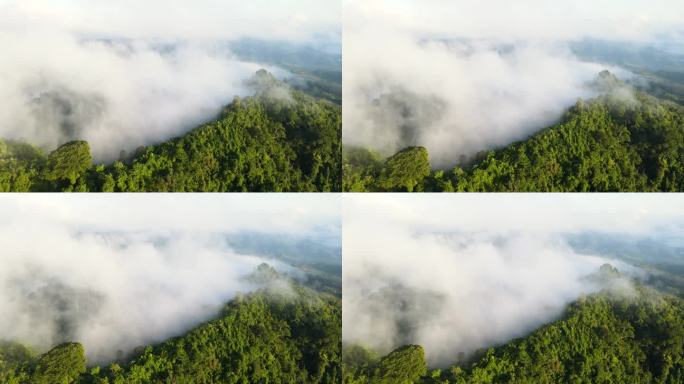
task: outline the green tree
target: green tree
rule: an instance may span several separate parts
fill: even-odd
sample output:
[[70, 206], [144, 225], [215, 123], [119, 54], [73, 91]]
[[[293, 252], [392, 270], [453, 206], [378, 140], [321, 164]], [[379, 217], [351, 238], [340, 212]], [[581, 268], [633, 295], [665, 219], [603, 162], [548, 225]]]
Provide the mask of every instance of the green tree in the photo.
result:
[[380, 359], [375, 370], [371, 383], [384, 384], [410, 384], [415, 382], [427, 373], [427, 365], [423, 348], [417, 345], [406, 345], [395, 350], [386, 356]]
[[426, 149], [422, 147], [409, 147], [395, 154], [386, 161], [380, 173], [378, 184], [382, 189], [390, 191], [399, 190], [404, 190], [410, 192], [414, 191], [430, 173], [430, 165], [428, 153]]
[[69, 384], [76, 383], [79, 376], [86, 371], [86, 361], [85, 352], [82, 345], [77, 343], [65, 343], [54, 348], [39, 358], [36, 365], [31, 381], [32, 384]]
[[47, 161], [47, 165], [45, 178], [50, 181], [61, 183], [68, 182], [68, 185], [75, 185], [77, 181], [92, 165], [92, 158], [89, 145], [86, 141], [72, 141], [61, 146], [57, 149], [49, 154]]
[[[663, 294], [652, 289], [636, 285], [636, 295], [610, 290], [583, 297], [569, 305], [560, 319], [535, 330], [528, 335], [499, 346], [478, 352], [467, 361], [454, 366], [429, 372], [424, 371], [424, 356], [414, 348], [401, 347], [399, 356], [394, 351], [376, 363], [357, 358], [344, 357], [345, 383], [369, 383], [365, 378], [368, 374], [363, 366], [376, 364], [375, 374], [370, 382], [394, 382], [436, 384], [456, 383], [461, 384], [522, 383], [593, 383], [676, 384], [684, 381], [684, 301], [676, 297]], [[609, 265], [604, 265], [596, 277], [602, 279], [619, 277], [619, 272]]]

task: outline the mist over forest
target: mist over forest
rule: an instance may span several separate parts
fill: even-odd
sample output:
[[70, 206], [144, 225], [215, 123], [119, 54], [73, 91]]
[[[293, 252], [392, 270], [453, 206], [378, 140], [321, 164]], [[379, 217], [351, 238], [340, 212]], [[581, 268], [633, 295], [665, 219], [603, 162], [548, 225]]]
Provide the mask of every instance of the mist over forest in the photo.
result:
[[0, 41], [4, 48], [0, 69], [3, 82], [0, 98], [5, 106], [0, 114], [0, 138], [25, 141], [49, 152], [70, 141], [83, 140], [89, 142], [95, 162], [108, 162], [126, 158], [140, 147], [161, 142], [185, 133], [203, 123], [216, 119], [223, 108], [235, 98], [252, 95], [259, 91], [250, 86], [249, 81], [259, 69], [267, 69], [278, 78], [302, 88], [319, 87], [321, 96], [336, 97], [334, 89], [341, 86], [339, 42], [339, 5], [331, 1], [298, 3], [299, 18], [291, 18], [291, 1], [276, 5], [260, 0], [245, 8], [233, 1], [223, 2], [204, 0], [190, 7], [179, 1], [147, 2], [143, 5], [128, 1], [113, 3], [103, 2], [62, 1], [53, 3], [32, 0], [3, 2], [0, 6]]
[[[550, 4], [535, 0], [520, 3], [461, 1], [457, 3], [434, 0], [429, 2], [405, 1], [389, 9], [380, 1], [348, 1], [345, 10], [345, 68], [344, 143], [349, 147], [360, 147], [375, 151], [384, 159], [407, 147], [418, 146], [427, 148], [432, 168], [439, 169], [471, 165], [485, 151], [502, 148], [514, 142], [525, 140], [542, 129], [558, 123], [578, 99], [589, 100], [613, 92], [593, 85], [600, 72], [608, 70], [621, 80], [665, 99], [682, 103], [682, 73], [684, 33], [681, 28], [681, 3], [672, 0], [589, 3], [585, 1]], [[636, 99], [629, 91], [621, 90], [619, 96], [628, 101]]]
[[[309, 197], [307, 210], [291, 198], [289, 202], [277, 197], [266, 199], [199, 197], [187, 196], [178, 200], [131, 195], [118, 201], [92, 199], [86, 216], [80, 201], [56, 196], [44, 199], [3, 198], [0, 202], [6, 215], [0, 236], [4, 249], [0, 271], [2, 341], [20, 343], [41, 354], [67, 341], [83, 344], [89, 364], [107, 364], [128, 359], [140, 347], [165, 341], [216, 317], [225, 305], [239, 295], [246, 295], [276, 284], [279, 295], [285, 298], [297, 296], [290, 280], [320, 293], [340, 297], [340, 250], [337, 213], [330, 206], [330, 199]], [[252, 277], [265, 263], [283, 278]], [[136, 209], [135, 218], [117, 214], [123, 204]], [[256, 246], [239, 245], [247, 232]], [[299, 254], [296, 244], [308, 244], [309, 254]], [[286, 211], [290, 213], [290, 220], [275, 218]], [[177, 219], [166, 218], [156, 212], [166, 212]], [[27, 241], [29, 233], [41, 241]], [[294, 244], [288, 250], [284, 243]]]
[[[464, 367], [482, 357], [487, 349], [505, 345], [515, 339], [526, 337], [547, 324], [564, 319], [570, 306], [584, 298], [605, 295], [630, 303], [642, 300], [644, 286], [681, 297], [683, 291], [681, 267], [682, 245], [680, 240], [683, 224], [680, 197], [617, 196], [513, 195], [504, 200], [490, 195], [472, 195], [455, 198], [439, 195], [367, 197], [363, 199], [350, 195], [345, 197], [343, 251], [344, 267], [343, 324], [343, 341], [347, 347], [360, 346], [379, 356], [404, 360], [386, 372], [403, 372], [421, 360], [399, 351], [403, 346], [418, 345], [424, 348], [425, 360], [430, 368], [443, 368], [455, 364]], [[368, 364], [370, 375], [383, 371], [381, 359], [373, 363], [349, 349], [352, 370]], [[396, 350], [395, 358], [387, 355]]]

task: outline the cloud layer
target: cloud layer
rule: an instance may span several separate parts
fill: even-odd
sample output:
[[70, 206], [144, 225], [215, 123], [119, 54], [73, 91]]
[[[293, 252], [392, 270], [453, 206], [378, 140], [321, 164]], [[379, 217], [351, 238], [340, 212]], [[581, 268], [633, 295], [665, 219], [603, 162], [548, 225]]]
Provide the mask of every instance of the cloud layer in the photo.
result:
[[[355, 195], [344, 198], [343, 275], [343, 340], [347, 343], [359, 343], [385, 353], [403, 344], [415, 343], [425, 346], [429, 363], [438, 366], [453, 363], [482, 348], [502, 343], [525, 334], [560, 315], [565, 306], [582, 295], [608, 287], [589, 278], [607, 261], [625, 273], [640, 276], [640, 271], [623, 263], [596, 255], [577, 254], [567, 243], [563, 235], [568, 233], [595, 230], [647, 233], [664, 225], [682, 228], [684, 213], [681, 208], [668, 211], [668, 207], [681, 206], [681, 198], [643, 199], [638, 202], [632, 197], [607, 196], [613, 200], [584, 195], [578, 197], [555, 195], [541, 197], [511, 195], [504, 199], [491, 196], [422, 196], [408, 200], [400, 196], [369, 197]], [[619, 281], [610, 287], [626, 294], [632, 293], [629, 284]]]
[[671, 11], [683, 8], [680, 3], [664, 0], [661, 7], [649, 2], [596, 2], [580, 1], [565, 5], [534, 0], [511, 3], [503, 1], [401, 1], [391, 6], [387, 1], [362, 1], [350, 0], [345, 3], [344, 26], [344, 140], [346, 144], [369, 147], [389, 155], [406, 146], [419, 145], [427, 147], [437, 168], [466, 162], [479, 152], [523, 139], [538, 130], [557, 121], [565, 110], [579, 98], [589, 98], [596, 94], [588, 85], [602, 69], [610, 69], [624, 78], [631, 75], [625, 71], [596, 63], [584, 62], [573, 56], [566, 42], [586, 38], [648, 40], [680, 39], [682, 17]]
[[[187, 2], [175, 1], [118, 2], [67, 0], [51, 2], [29, 0], [0, 2], [0, 43], [3, 47], [3, 56], [0, 60], [0, 78], [3, 84], [0, 94], [4, 107], [0, 113], [0, 137], [26, 140], [50, 150], [69, 140], [84, 139], [90, 142], [96, 161], [109, 161], [118, 158], [121, 150], [131, 152], [141, 145], [152, 144], [182, 133], [211, 118], [235, 96], [243, 96], [252, 92], [243, 83], [263, 65], [241, 61], [229, 51], [225, 42], [246, 38], [295, 42], [327, 42], [339, 39], [339, 10], [329, 1], [304, 3], [282, 1], [275, 5], [262, 1], [250, 2], [202, 0], [189, 7]], [[268, 68], [281, 76], [288, 76], [282, 71]]]
[[[293, 196], [287, 201], [276, 198], [215, 197], [207, 199], [190, 195], [164, 198], [147, 195], [117, 199], [111, 196], [80, 201], [55, 195], [42, 199], [2, 197], [0, 203], [6, 219], [0, 227], [0, 243], [3, 247], [0, 266], [0, 326], [3, 330], [0, 338], [22, 342], [42, 352], [65, 340], [84, 343], [90, 363], [106, 363], [131, 352], [134, 348], [175, 336], [211, 317], [238, 292], [246, 293], [259, 287], [242, 279], [265, 260], [280, 271], [298, 274], [292, 267], [253, 255], [237, 254], [227, 243], [226, 234], [246, 230], [277, 234], [286, 233], [307, 234], [338, 227], [338, 219], [333, 198], [308, 197], [305, 209], [302, 199]], [[129, 218], [114, 213], [128, 211]], [[285, 212], [294, 212], [290, 218], [283, 218]]]

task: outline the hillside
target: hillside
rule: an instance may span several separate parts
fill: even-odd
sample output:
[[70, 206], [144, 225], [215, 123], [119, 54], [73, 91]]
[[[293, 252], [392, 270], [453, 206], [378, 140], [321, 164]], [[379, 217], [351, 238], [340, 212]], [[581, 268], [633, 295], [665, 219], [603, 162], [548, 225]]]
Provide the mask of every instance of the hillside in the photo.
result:
[[[545, 191], [684, 191], [684, 107], [635, 90], [633, 99], [621, 97], [608, 93], [588, 101], [579, 100], [556, 125], [549, 127], [522, 141], [482, 153], [467, 163], [448, 170], [431, 170], [427, 151], [420, 147], [407, 148], [386, 159], [364, 148], [345, 148], [343, 189], [347, 191], [461, 191], [466, 192]], [[617, 82], [613, 75], [602, 72], [603, 82]]]
[[30, 144], [0, 139], [0, 191], [102, 191], [106, 192], [277, 191], [340, 191], [341, 184], [341, 109], [338, 105], [311, 97], [300, 91], [292, 90], [264, 71], [259, 71], [253, 82], [258, 91], [255, 96], [235, 99], [223, 111], [218, 119], [196, 128], [184, 135], [159, 144], [140, 148], [132, 155], [122, 154], [120, 160], [108, 165], [93, 165], [88, 143], [83, 141], [70, 142], [49, 153]]
[[[0, 343], [0, 382], [8, 384], [39, 383], [89, 384], [180, 383], [338, 383], [341, 379], [340, 361], [341, 337], [341, 304], [340, 299], [293, 284], [292, 292], [284, 288], [265, 288], [254, 293], [240, 296], [228, 303], [217, 318], [200, 325], [183, 335], [153, 346], [139, 347], [130, 357], [122, 358], [106, 367], [88, 367], [83, 347], [76, 343], [65, 343], [42, 355], [37, 355], [22, 345], [8, 342]], [[279, 276], [271, 267], [262, 265], [253, 279], [269, 280]]]
[[681, 383], [684, 379], [684, 301], [675, 297], [662, 295], [646, 288], [638, 288], [638, 295], [634, 297], [604, 292], [581, 298], [569, 306], [560, 319], [536, 330], [527, 336], [481, 352], [467, 360], [461, 361], [457, 355], [452, 360], [459, 363], [444, 369], [428, 370], [422, 347], [416, 345], [404, 346], [381, 358], [359, 346], [346, 346], [343, 353], [344, 383], [566, 383]]

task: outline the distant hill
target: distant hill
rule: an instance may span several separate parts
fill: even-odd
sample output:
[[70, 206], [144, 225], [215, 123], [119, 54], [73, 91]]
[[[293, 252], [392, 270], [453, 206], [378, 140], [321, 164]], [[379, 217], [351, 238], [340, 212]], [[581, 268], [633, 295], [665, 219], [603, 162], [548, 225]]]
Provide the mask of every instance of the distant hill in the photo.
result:
[[324, 292], [340, 298], [342, 294], [342, 258], [341, 239], [338, 232], [334, 233], [326, 232], [310, 235], [276, 234], [265, 234], [257, 232], [244, 231], [225, 235], [226, 239], [232, 250], [239, 254], [256, 255], [262, 258], [271, 259], [283, 262], [298, 269], [303, 272], [294, 277], [300, 283], [319, 292]]
[[285, 80], [290, 85], [309, 94], [342, 105], [342, 62], [341, 47], [337, 46], [332, 47], [310, 44], [259, 40], [255, 39], [243, 39], [226, 44], [230, 51], [242, 59], [247, 61], [276, 66], [286, 70], [295, 76]]
[[637, 75], [632, 84], [642, 90], [653, 94], [658, 97], [684, 104], [684, 52], [680, 49], [672, 49], [667, 46], [654, 46], [641, 43], [598, 40], [594, 39], [586, 39], [570, 43], [570, 48], [575, 55], [583, 60], [617, 66], [627, 69]]
[[660, 291], [675, 295], [684, 300], [684, 241], [678, 233], [665, 230], [660, 230], [655, 237], [649, 237], [623, 233], [585, 232], [567, 235], [568, 244], [579, 254], [596, 255], [617, 259], [638, 267], [647, 273], [641, 278], [644, 284], [654, 287]]

